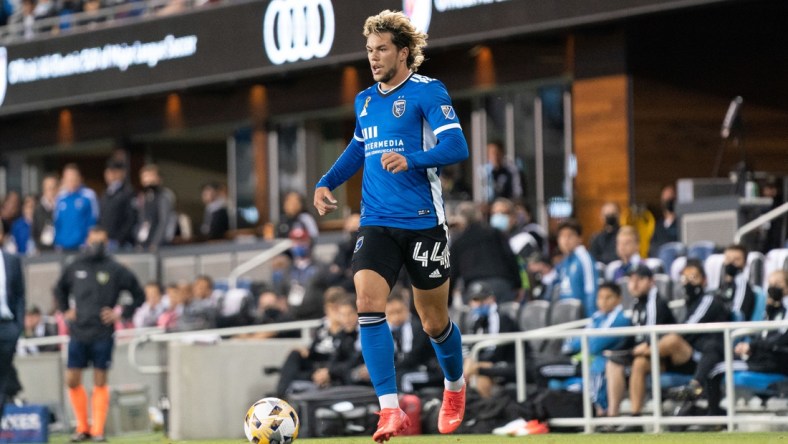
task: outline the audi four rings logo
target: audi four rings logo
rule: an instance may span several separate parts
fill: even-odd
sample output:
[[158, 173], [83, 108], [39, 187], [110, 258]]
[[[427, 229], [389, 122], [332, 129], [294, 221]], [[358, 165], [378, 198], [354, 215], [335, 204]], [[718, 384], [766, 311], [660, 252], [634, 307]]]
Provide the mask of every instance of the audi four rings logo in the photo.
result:
[[264, 47], [269, 60], [276, 65], [315, 58], [325, 57], [331, 49], [335, 33], [335, 20], [333, 7], [330, 0], [272, 0], [269, 4], [264, 15], [263, 32]]

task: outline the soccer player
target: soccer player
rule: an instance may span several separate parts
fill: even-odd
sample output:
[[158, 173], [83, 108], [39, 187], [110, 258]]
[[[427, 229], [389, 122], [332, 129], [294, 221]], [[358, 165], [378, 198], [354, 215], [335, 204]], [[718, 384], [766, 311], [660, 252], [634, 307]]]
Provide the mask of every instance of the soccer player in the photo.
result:
[[444, 374], [445, 389], [437, 427], [441, 433], [452, 433], [462, 423], [465, 407], [465, 385], [460, 330], [449, 320], [448, 305], [450, 264], [447, 246], [448, 234], [439, 178], [440, 168], [468, 158], [467, 143], [445, 87], [441, 82], [415, 73], [424, 58], [421, 50], [426, 44], [426, 34], [417, 31], [404, 14], [386, 10], [368, 18], [363, 28], [369, 64], [376, 84], [358, 94], [355, 101], [356, 127], [353, 138], [344, 152], [316, 185], [314, 204], [321, 216], [338, 209], [332, 191], [346, 181], [363, 166], [361, 223], [352, 263], [357, 296], [362, 353], [381, 405], [380, 419], [373, 439], [377, 442], [385, 442], [408, 426], [409, 420], [398, 404], [393, 339], [385, 317], [386, 301], [401, 268], [405, 266], [413, 283], [414, 301], [425, 331], [429, 336]]

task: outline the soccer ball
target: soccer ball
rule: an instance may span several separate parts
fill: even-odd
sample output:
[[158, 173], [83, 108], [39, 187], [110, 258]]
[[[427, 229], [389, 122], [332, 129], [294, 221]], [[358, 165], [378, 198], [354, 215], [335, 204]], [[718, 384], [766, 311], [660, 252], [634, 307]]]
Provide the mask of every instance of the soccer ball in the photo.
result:
[[300, 424], [299, 419], [294, 409], [285, 401], [274, 397], [268, 397], [255, 402], [247, 411], [244, 422], [244, 429], [247, 439], [253, 444], [290, 444], [297, 438]]

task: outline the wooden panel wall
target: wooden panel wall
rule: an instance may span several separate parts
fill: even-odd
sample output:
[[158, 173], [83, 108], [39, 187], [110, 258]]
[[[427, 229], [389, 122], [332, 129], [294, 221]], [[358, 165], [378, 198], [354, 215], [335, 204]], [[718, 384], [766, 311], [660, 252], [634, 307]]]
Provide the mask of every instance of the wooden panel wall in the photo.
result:
[[630, 179], [629, 162], [629, 77], [624, 74], [576, 80], [573, 85], [573, 140], [577, 162], [578, 172], [575, 182], [575, 209], [577, 217], [583, 226], [583, 235], [587, 242], [593, 233], [599, 231], [602, 227], [600, 212], [602, 204], [609, 201], [617, 202], [623, 207], [628, 204]]

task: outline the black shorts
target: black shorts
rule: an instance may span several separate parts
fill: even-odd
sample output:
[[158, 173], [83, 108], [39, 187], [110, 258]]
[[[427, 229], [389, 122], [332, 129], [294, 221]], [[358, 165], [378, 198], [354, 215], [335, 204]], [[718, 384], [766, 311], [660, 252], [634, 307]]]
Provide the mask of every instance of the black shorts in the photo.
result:
[[437, 288], [448, 280], [450, 269], [447, 229], [443, 224], [429, 229], [415, 230], [376, 226], [366, 226], [360, 227], [352, 261], [352, 270], [354, 274], [361, 270], [367, 269], [377, 272], [386, 280], [391, 289], [396, 283], [400, 270], [404, 264], [415, 288], [425, 290]]

